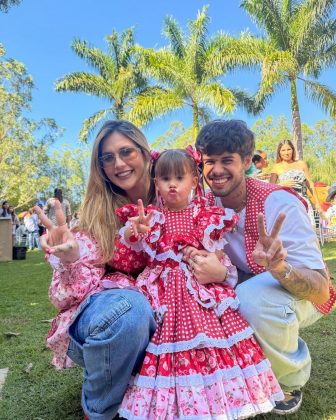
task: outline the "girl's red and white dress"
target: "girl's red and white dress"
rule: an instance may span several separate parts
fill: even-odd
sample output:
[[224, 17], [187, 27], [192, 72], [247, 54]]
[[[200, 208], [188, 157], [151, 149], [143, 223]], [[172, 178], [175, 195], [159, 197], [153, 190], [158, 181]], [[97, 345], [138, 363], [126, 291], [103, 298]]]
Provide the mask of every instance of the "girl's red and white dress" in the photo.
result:
[[[151, 303], [157, 317], [157, 329], [146, 350], [145, 358], [139, 374], [133, 377], [119, 411], [121, 416], [130, 419], [233, 419], [247, 417], [272, 410], [276, 401], [283, 399], [283, 394], [267, 360], [253, 336], [253, 332], [238, 310], [239, 303], [233, 287], [237, 280], [236, 269], [225, 255], [222, 259], [229, 272], [229, 279], [223, 284], [200, 285], [195, 279], [190, 268], [182, 259], [182, 248], [189, 245], [212, 252], [223, 249], [225, 244], [224, 233], [234, 229], [238, 216], [228, 219], [223, 208], [207, 206], [206, 199], [194, 200], [186, 209], [180, 211], [158, 210], [151, 205], [146, 209], [153, 211], [150, 232], [141, 240], [127, 245], [133, 250], [147, 256], [147, 266], [137, 279], [137, 285]], [[116, 211], [126, 225], [120, 230], [121, 240], [125, 245], [124, 235], [128, 218], [137, 214], [136, 206], [128, 205]]]

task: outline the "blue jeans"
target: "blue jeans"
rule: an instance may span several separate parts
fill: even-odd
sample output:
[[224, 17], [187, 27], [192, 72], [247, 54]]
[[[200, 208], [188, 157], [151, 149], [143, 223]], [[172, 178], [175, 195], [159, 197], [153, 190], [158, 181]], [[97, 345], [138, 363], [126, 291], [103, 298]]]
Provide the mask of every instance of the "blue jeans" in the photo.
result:
[[35, 245], [40, 251], [41, 249], [39, 237], [39, 232], [37, 231], [33, 231], [35, 232], [28, 232], [28, 246], [30, 250], [34, 249]]
[[299, 335], [301, 329], [309, 326], [323, 316], [309, 301], [296, 298], [283, 288], [278, 281], [266, 272], [249, 279], [237, 286], [236, 291], [240, 303], [239, 310], [253, 329], [258, 340], [266, 356], [270, 361], [274, 372], [284, 391], [290, 391], [300, 389], [309, 380], [311, 368], [311, 359], [308, 347]]
[[72, 360], [84, 368], [84, 380], [82, 390], [82, 405], [85, 412], [90, 419], [111, 420], [116, 413], [122, 400], [132, 373], [140, 367], [143, 360], [146, 348], [156, 326], [152, 310], [146, 298], [137, 291], [125, 289], [110, 289], [93, 295], [86, 299], [78, 310], [75, 318], [69, 330], [70, 340], [68, 355]]

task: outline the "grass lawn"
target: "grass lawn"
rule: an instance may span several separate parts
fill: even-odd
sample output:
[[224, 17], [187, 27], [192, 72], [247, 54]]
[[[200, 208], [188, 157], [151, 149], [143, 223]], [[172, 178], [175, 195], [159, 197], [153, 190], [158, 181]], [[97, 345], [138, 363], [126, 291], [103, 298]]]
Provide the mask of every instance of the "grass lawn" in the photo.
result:
[[[0, 401], [0, 420], [48, 420], [83, 419], [80, 403], [81, 381], [81, 369], [77, 368], [64, 371], [57, 371], [50, 365], [51, 353], [45, 348], [45, 340], [50, 324], [44, 321], [52, 318], [56, 312], [48, 300], [47, 293], [51, 275], [51, 271], [40, 252], [27, 253], [27, 260], [0, 263], [0, 368], [10, 368], [2, 393], [2, 401]], [[330, 315], [325, 317], [313, 326], [303, 331], [302, 336], [309, 344], [313, 361], [312, 377], [304, 390], [304, 402], [299, 414], [290, 416], [292, 420], [336, 419], [336, 330], [335, 326], [336, 310]], [[336, 279], [336, 242], [325, 244], [323, 252], [331, 273]], [[281, 417], [269, 414], [265, 416], [259, 416], [259, 419], [281, 419]], [[18, 336], [7, 337], [8, 332], [18, 333]]]

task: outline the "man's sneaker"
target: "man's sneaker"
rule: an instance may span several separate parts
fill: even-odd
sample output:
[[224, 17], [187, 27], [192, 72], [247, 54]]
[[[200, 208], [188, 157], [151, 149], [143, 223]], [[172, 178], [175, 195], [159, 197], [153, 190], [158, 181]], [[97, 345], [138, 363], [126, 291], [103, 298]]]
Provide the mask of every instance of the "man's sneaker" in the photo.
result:
[[282, 401], [277, 402], [272, 412], [273, 413], [280, 415], [285, 415], [292, 414], [298, 411], [302, 403], [303, 395], [301, 391], [299, 390], [294, 390], [296, 391], [288, 392], [284, 392], [285, 397], [286, 398]]

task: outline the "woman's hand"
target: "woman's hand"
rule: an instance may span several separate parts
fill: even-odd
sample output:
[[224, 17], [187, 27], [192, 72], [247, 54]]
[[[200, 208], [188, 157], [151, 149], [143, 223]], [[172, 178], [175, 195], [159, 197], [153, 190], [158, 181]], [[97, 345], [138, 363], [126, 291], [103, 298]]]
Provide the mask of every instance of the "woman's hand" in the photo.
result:
[[69, 229], [64, 216], [60, 202], [55, 199], [55, 212], [57, 225], [54, 225], [43, 212], [39, 206], [35, 206], [34, 209], [42, 223], [48, 230], [48, 232], [40, 237], [41, 248], [48, 254], [53, 254], [59, 258], [62, 263], [72, 263], [79, 259], [79, 246], [73, 235]]
[[267, 233], [265, 226], [264, 217], [261, 212], [258, 216], [257, 223], [259, 238], [254, 251], [253, 250], [252, 256], [254, 260], [258, 265], [263, 266], [269, 271], [278, 271], [283, 269], [284, 262], [287, 255], [287, 250], [283, 247], [282, 242], [279, 238], [279, 233], [286, 216], [284, 213], [280, 213], [277, 218], [270, 234]]
[[225, 280], [227, 272], [227, 268], [221, 263], [215, 253], [211, 253], [207, 251], [203, 250], [199, 250], [191, 246], [187, 246], [182, 250], [184, 255], [183, 259], [191, 268], [196, 279], [200, 284], [217, 283], [221, 283]]

